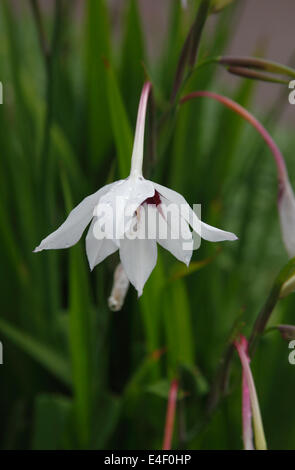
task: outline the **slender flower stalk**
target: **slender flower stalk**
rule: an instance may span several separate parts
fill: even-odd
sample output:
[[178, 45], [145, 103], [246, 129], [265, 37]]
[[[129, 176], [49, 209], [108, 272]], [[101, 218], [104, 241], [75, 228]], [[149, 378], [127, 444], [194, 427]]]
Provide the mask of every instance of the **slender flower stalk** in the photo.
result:
[[142, 176], [143, 156], [144, 139], [144, 135], [146, 115], [147, 104], [148, 98], [151, 88], [151, 82], [146, 82], [143, 87], [139, 105], [138, 112], [136, 127], [133, 149], [131, 161], [131, 166], [130, 177], [138, 177]]
[[[253, 448], [252, 440], [251, 417], [252, 413], [256, 450], [266, 450], [267, 448], [259, 404], [254, 381], [250, 366], [250, 359], [248, 353], [248, 344], [247, 340], [243, 335], [239, 339], [234, 342], [236, 348], [239, 355], [243, 371], [243, 410], [242, 414], [243, 420], [243, 437], [245, 450], [252, 450]], [[251, 403], [251, 409], [249, 408]]]
[[143, 87], [139, 105], [133, 150], [131, 160], [131, 170], [128, 178], [109, 184], [86, 198], [75, 208], [71, 212], [66, 220], [58, 229], [43, 240], [34, 252], [45, 250], [67, 248], [77, 243], [86, 227], [92, 220], [86, 239], [86, 250], [91, 270], [108, 256], [119, 250], [121, 264], [128, 279], [141, 295], [145, 284], [156, 264], [157, 258], [157, 243], [169, 251], [179, 260], [189, 265], [194, 246], [192, 234], [189, 225], [201, 238], [211, 241], [237, 240], [236, 235], [213, 227], [201, 221], [183, 197], [176, 192], [161, 185], [145, 179], [142, 175], [144, 144], [144, 134], [147, 103], [151, 87], [150, 82], [146, 82]]
[[243, 430], [243, 434], [244, 450], [254, 450], [253, 439], [252, 423], [252, 419], [251, 402], [249, 389], [245, 373], [243, 370], [242, 377], [242, 412]]
[[[252, 418], [251, 401], [249, 388], [244, 368], [243, 367], [242, 376], [242, 422], [243, 434], [244, 450], [254, 450], [253, 439], [252, 422]], [[242, 348], [247, 356], [247, 360], [250, 365], [250, 359], [248, 355], [247, 348], [247, 341], [242, 337], [239, 345], [235, 345], [238, 351], [240, 350], [237, 348]]]
[[286, 181], [288, 177], [285, 162], [283, 156], [274, 140], [258, 120], [250, 113], [244, 108], [240, 105], [229, 98], [226, 97], [213, 92], [205, 91], [196, 91], [198, 92], [193, 92], [187, 95], [181, 99], [181, 103], [184, 103], [192, 99], [200, 97], [208, 97], [220, 102], [221, 103], [238, 114], [251, 124], [260, 134], [270, 149], [274, 157], [277, 168], [279, 185], [280, 191], [285, 185]]
[[177, 379], [173, 379], [171, 383], [168, 400], [164, 433], [163, 445], [162, 450], [171, 450], [173, 434], [175, 418], [175, 415], [177, 399], [178, 388], [179, 384]]
[[40, 46], [42, 50], [45, 60], [50, 54], [50, 47], [48, 43], [41, 15], [39, 4], [37, 0], [30, 0], [32, 10], [35, 20], [37, 26], [37, 30], [39, 38]]
[[272, 288], [262, 308], [257, 317], [252, 329], [252, 332], [249, 339], [249, 353], [252, 358], [257, 347], [258, 341], [264, 331], [272, 313], [280, 298], [285, 297], [295, 290], [295, 258], [292, 258], [282, 269], [275, 280]]
[[196, 91], [185, 96], [181, 99], [181, 103], [184, 103], [198, 97], [206, 97], [211, 98], [219, 102], [239, 115], [253, 126], [259, 133], [271, 151], [277, 168], [278, 184], [278, 208], [280, 220], [282, 237], [287, 251], [290, 257], [295, 256], [295, 196], [289, 180], [288, 174], [284, 158], [276, 143], [264, 127], [255, 117], [239, 104], [228, 98], [213, 92], [205, 91]]

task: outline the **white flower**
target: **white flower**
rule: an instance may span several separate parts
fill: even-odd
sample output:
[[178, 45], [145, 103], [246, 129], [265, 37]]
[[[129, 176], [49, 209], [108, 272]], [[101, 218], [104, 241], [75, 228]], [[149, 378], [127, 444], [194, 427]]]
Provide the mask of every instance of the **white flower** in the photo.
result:
[[[108, 256], [118, 250], [123, 267], [129, 280], [137, 290], [139, 297], [142, 293], [144, 285], [155, 266], [157, 258], [157, 242], [172, 253], [179, 260], [189, 264], [192, 253], [192, 243], [188, 249], [184, 249], [184, 243], [193, 240], [189, 224], [199, 236], [210, 241], [236, 240], [238, 238], [232, 233], [223, 231], [202, 222], [181, 195], [176, 192], [161, 185], [143, 178], [142, 171], [145, 121], [147, 102], [151, 84], [147, 82], [143, 88], [139, 106], [132, 158], [130, 177], [105, 186], [93, 194], [84, 199], [77, 207], [73, 209], [64, 223], [54, 232], [44, 239], [34, 252], [46, 249], [56, 249], [67, 248], [75, 244], [81, 237], [84, 230], [92, 220], [86, 239], [86, 249], [89, 263], [91, 270]], [[144, 220], [143, 213], [147, 208], [148, 224], [152, 224], [153, 215], [160, 215], [161, 223], [169, 224], [169, 231], [170, 235], [163, 240], [157, 230], [153, 238], [141, 237], [132, 237], [132, 231], [142, 232]], [[168, 219], [166, 215], [171, 203], [179, 209], [180, 217]], [[105, 218], [101, 218], [101, 208], [108, 213]], [[179, 232], [179, 224], [181, 224], [181, 232], [177, 238], [172, 235]]]

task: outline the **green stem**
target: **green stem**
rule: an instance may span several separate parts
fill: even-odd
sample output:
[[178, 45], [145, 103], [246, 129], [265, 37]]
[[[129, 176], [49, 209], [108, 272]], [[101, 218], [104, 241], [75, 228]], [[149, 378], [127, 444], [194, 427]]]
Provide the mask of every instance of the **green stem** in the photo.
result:
[[279, 298], [279, 293], [280, 289], [275, 286], [272, 290], [267, 300], [259, 314], [255, 322], [250, 336], [249, 343], [249, 354], [252, 358], [256, 350], [259, 339], [263, 333], [272, 312]]

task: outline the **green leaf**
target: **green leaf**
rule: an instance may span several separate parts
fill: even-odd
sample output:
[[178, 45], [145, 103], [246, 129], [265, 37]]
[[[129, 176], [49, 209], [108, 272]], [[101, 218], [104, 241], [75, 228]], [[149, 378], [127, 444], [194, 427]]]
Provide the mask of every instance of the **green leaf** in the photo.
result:
[[33, 442], [32, 446], [34, 450], [59, 450], [64, 449], [65, 443], [65, 435], [67, 432], [69, 424], [69, 420], [72, 409], [72, 401], [68, 398], [56, 395], [44, 395], [46, 394], [37, 396], [35, 403], [34, 423]]
[[80, 437], [80, 443], [83, 448], [89, 446], [92, 399], [92, 384], [91, 347], [90, 311], [87, 284], [88, 281], [85, 270], [84, 255], [80, 246], [76, 246], [71, 249], [70, 258], [69, 274], [70, 302], [70, 320], [69, 324], [71, 360], [72, 364], [75, 405], [77, 421], [77, 430]]
[[126, 111], [119, 88], [117, 79], [114, 72], [109, 63], [106, 63], [107, 77], [107, 85], [109, 105], [112, 127], [116, 146], [120, 178], [125, 178], [129, 175], [133, 141], [133, 136]]
[[[69, 275], [69, 338], [73, 379], [74, 397], [74, 402], [76, 422], [76, 429], [79, 441], [79, 445], [83, 448], [88, 448], [90, 444], [91, 411], [93, 403], [92, 390], [92, 354], [91, 331], [91, 310], [90, 295], [88, 285], [88, 278], [85, 263], [85, 257], [81, 246], [77, 245], [72, 247], [70, 252]], [[71, 194], [66, 177], [62, 173], [62, 178], [64, 197], [68, 211], [72, 206], [71, 199]]]
[[13, 343], [29, 355], [42, 366], [67, 386], [71, 386], [71, 379], [70, 366], [64, 358], [57, 352], [53, 350], [50, 346], [42, 344], [37, 340], [26, 333], [9, 324], [4, 320], [0, 318], [0, 331]]
[[215, 254], [215, 255], [212, 256], [199, 261], [191, 261], [188, 267], [181, 265], [180, 267], [178, 262], [172, 270], [172, 273], [170, 277], [170, 281], [175, 281], [175, 280], [183, 278], [192, 274], [198, 271], [212, 262], [220, 252], [220, 250], [217, 250]]
[[86, 19], [85, 26], [86, 48], [86, 75], [87, 97], [88, 125], [85, 129], [89, 132], [90, 148], [90, 157], [94, 168], [100, 167], [111, 143], [111, 130], [109, 110], [108, 107], [105, 68], [103, 62], [104, 59], [109, 60], [111, 52], [109, 19], [105, 0], [86, 0]]
[[[2, 2], [3, 15], [5, 19], [6, 34], [8, 45], [8, 57], [10, 64], [13, 87], [17, 116], [16, 125], [24, 148], [28, 155], [29, 154], [34, 155], [34, 140], [32, 137], [34, 136], [32, 119], [27, 107], [27, 105], [24, 99], [21, 83], [22, 61], [22, 52], [21, 45], [22, 43], [17, 29], [14, 24], [15, 19], [13, 15], [13, 11], [11, 3], [6, 0]], [[28, 161], [29, 165], [31, 165], [32, 161]]]
[[94, 449], [105, 449], [108, 442], [114, 432], [117, 424], [120, 417], [121, 407], [121, 402], [120, 398], [116, 397], [110, 393], [107, 395], [105, 395], [99, 400], [98, 407], [94, 416], [95, 418], [94, 433], [93, 431], [94, 439]]
[[[146, 389], [147, 392], [154, 394], [161, 398], [163, 398], [166, 400], [168, 399], [171, 385], [171, 381], [167, 380], [168, 379], [164, 379], [159, 381], [148, 386]], [[181, 399], [185, 396], [185, 392], [182, 390], [178, 390], [177, 397], [177, 399]]]
[[160, 330], [162, 322], [164, 305], [163, 304], [163, 295], [162, 295], [165, 278], [165, 274], [163, 264], [161, 252], [158, 252], [157, 264], [145, 286], [143, 294], [138, 302], [142, 313], [143, 323], [145, 331], [145, 337], [147, 352], [151, 354], [163, 346], [160, 342]]
[[18, 275], [20, 282], [26, 284], [28, 280], [28, 272], [23, 259], [14, 235], [10, 222], [8, 218], [8, 214], [3, 206], [3, 203], [1, 199], [0, 204], [0, 235], [1, 245], [9, 259], [12, 267]]
[[138, 102], [144, 77], [143, 63], [145, 60], [145, 50], [142, 29], [137, 0], [129, 0], [127, 7], [126, 15], [125, 28], [122, 48], [121, 63], [120, 80], [122, 92], [127, 111], [132, 123], [136, 121]]
[[165, 330], [167, 345], [167, 354], [171, 377], [177, 373], [178, 366], [181, 365], [193, 366], [195, 364], [193, 331], [189, 300], [185, 285], [183, 280], [179, 279], [171, 284], [165, 293], [165, 298], [167, 303], [164, 312], [165, 326]]
[[134, 402], [135, 397], [141, 394], [144, 384], [148, 383], [151, 377], [155, 376], [154, 370], [161, 356], [164, 352], [163, 350], [159, 350], [158, 352], [150, 354], [145, 358], [129, 380], [125, 388], [124, 395], [124, 400], [128, 402]]
[[[237, 157], [239, 163], [239, 151], [238, 151], [242, 136], [245, 128], [245, 124], [244, 120], [240, 119], [228, 109], [222, 109], [220, 117], [220, 126], [215, 140], [216, 144], [214, 149], [212, 152], [212, 158], [215, 158], [214, 172], [215, 178], [215, 184], [217, 188], [221, 184], [218, 182], [227, 181], [227, 177], [230, 173], [231, 167], [234, 163], [234, 157]], [[243, 80], [235, 93], [234, 100], [242, 106], [246, 107], [250, 105], [255, 90], [256, 82], [252, 81]], [[221, 138], [223, 142], [223, 146], [220, 146], [220, 142]]]
[[212, 0], [211, 3], [210, 9], [210, 13], [217, 13], [219, 12], [232, 3], [235, 0]]
[[[73, 184], [86, 187], [86, 183], [84, 175], [78, 161], [78, 157], [75, 153], [64, 131], [57, 122], [53, 121], [51, 126], [51, 130], [50, 134], [53, 158], [55, 158], [58, 165], [65, 168]], [[46, 106], [45, 102], [36, 92], [32, 87], [31, 78], [28, 73], [23, 75], [22, 86], [25, 100], [32, 116], [33, 116], [36, 123], [37, 133], [36, 143], [37, 148], [40, 148], [42, 135], [42, 125], [44, 118]], [[40, 156], [40, 152], [38, 152], [37, 157]], [[41, 162], [37, 162], [38, 165]]]

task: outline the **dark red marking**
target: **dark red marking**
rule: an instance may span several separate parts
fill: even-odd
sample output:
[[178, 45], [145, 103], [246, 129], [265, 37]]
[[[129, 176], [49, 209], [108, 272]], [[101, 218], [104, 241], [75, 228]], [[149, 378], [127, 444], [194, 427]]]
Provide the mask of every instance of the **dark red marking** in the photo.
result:
[[150, 197], [145, 200], [144, 200], [142, 204], [152, 204], [157, 206], [161, 204], [161, 200], [160, 195], [155, 189], [155, 193], [154, 196]]

